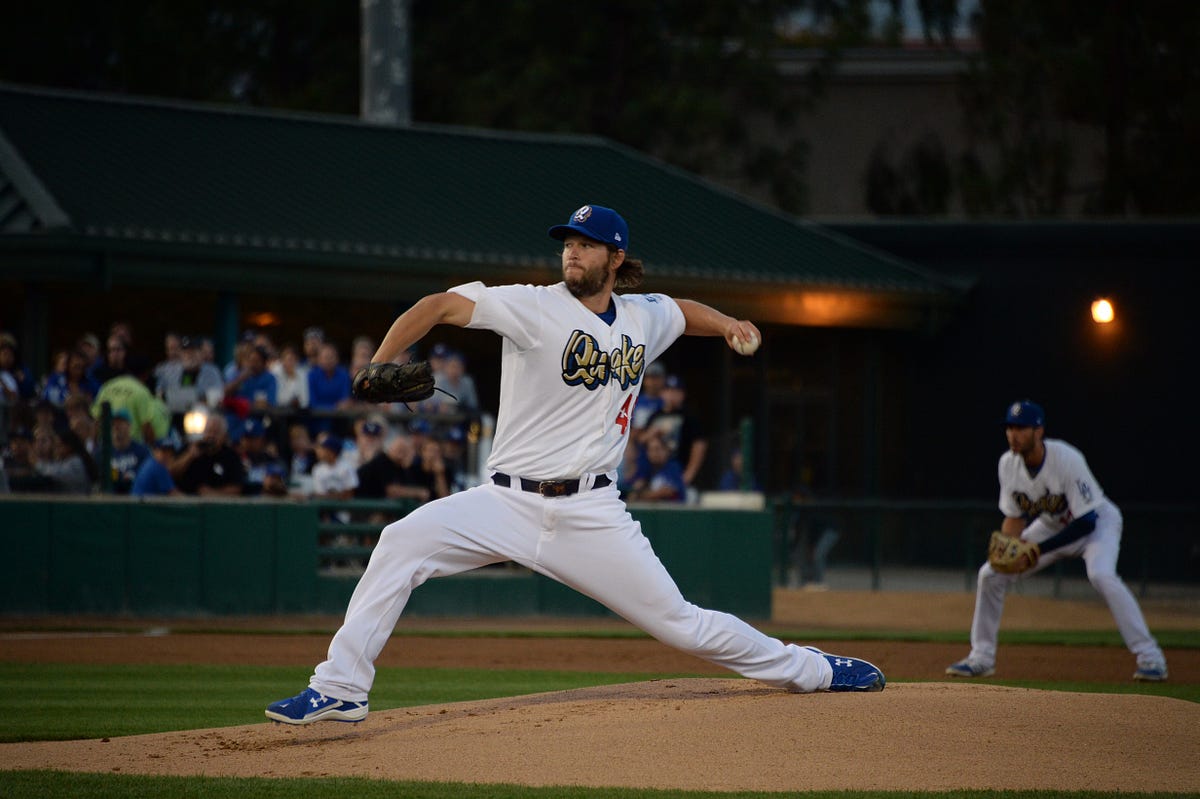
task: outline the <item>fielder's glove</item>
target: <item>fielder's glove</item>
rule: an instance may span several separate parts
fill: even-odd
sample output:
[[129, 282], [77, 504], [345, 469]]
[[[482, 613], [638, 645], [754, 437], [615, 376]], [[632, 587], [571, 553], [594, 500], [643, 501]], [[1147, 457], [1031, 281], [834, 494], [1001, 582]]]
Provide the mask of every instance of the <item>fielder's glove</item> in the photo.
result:
[[988, 560], [995, 572], [1010, 574], [1019, 574], [1035, 567], [1040, 557], [1040, 547], [1036, 544], [995, 531], [991, 535], [988, 551]]
[[373, 363], [358, 370], [352, 381], [352, 396], [359, 400], [376, 403], [400, 402], [405, 403], [422, 401], [433, 395], [435, 388], [435, 380], [428, 361], [417, 361], [403, 364], [388, 363]]

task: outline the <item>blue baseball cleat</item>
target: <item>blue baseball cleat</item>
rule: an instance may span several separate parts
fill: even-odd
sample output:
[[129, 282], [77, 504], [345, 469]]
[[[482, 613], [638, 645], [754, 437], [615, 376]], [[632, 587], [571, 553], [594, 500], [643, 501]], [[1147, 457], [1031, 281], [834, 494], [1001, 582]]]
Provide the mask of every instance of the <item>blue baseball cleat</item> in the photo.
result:
[[949, 666], [945, 669], [945, 673], [949, 675], [970, 678], [992, 676], [995, 672], [994, 667], [973, 661], [969, 659], [965, 659]]
[[1147, 666], [1139, 666], [1133, 675], [1133, 679], [1138, 681], [1155, 682], [1160, 682], [1168, 680], [1168, 671], [1165, 663], [1160, 663]]
[[827, 690], [833, 692], [871, 692], [882, 691], [886, 684], [886, 679], [882, 671], [876, 666], [864, 660], [852, 657], [833, 655], [812, 647], [805, 648], [824, 656], [833, 668], [832, 682]]
[[325, 696], [307, 687], [303, 692], [296, 696], [274, 702], [267, 707], [265, 713], [266, 717], [275, 721], [295, 725], [302, 725], [320, 721], [360, 722], [368, 715], [368, 702], [349, 702]]

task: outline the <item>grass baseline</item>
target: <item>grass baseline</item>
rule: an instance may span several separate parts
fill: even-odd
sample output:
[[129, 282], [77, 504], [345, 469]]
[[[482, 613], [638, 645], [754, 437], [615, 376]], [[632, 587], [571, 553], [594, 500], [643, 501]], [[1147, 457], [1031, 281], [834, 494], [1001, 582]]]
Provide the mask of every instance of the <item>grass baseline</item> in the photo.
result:
[[587, 788], [572, 786], [533, 787], [503, 784], [396, 782], [358, 778], [200, 778], [42, 771], [0, 772], [0, 794], [10, 799], [70, 796], [74, 799], [135, 799], [168, 796], [178, 799], [340, 799], [349, 795], [357, 799], [510, 799], [778, 799], [782, 797], [804, 797], [808, 799], [1110, 799], [1176, 799], [1180, 794], [1161, 792], [1033, 791], [974, 791], [930, 792], [878, 791], [796, 792], [723, 792], [617, 788]]

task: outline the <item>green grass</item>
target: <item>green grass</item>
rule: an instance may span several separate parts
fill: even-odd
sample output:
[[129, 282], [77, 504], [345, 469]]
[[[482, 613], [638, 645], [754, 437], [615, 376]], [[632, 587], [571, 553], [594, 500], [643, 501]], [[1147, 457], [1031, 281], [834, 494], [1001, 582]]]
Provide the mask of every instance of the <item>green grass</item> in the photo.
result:
[[[111, 737], [145, 733], [263, 723], [262, 709], [268, 702], [296, 692], [307, 683], [310, 668], [215, 665], [97, 665], [0, 663], [0, 687], [7, 698], [5, 712], [0, 715], [0, 742]], [[413, 797], [420, 799], [548, 799], [555, 796], [570, 799], [736, 799], [740, 797], [802, 796], [815, 799], [1068, 799], [1172, 797], [1176, 794], [1036, 791], [1008, 792], [982, 791], [944, 793], [918, 792], [729, 793], [493, 785], [393, 782], [346, 778], [297, 779], [185, 778], [41, 771], [0, 772], [0, 797], [193, 797], [207, 799], [259, 799], [266, 796], [294, 799]], [[466, 701], [686, 675], [623, 674], [522, 670], [381, 668], [371, 698], [372, 709]], [[1115, 684], [990, 680], [986, 683], [1066, 691], [1150, 694], [1200, 702], [1200, 685], [1119, 683]], [[1007, 643], [1051, 643], [1081, 645], [1108, 645], [1101, 633], [1058, 633], [1009, 637]], [[801, 638], [829, 640], [829, 634], [805, 633]]]
[[[0, 716], [0, 742], [111, 737], [164, 731], [265, 723], [263, 709], [271, 702], [299, 692], [309, 683], [310, 667], [281, 667], [193, 665], [0, 664], [0, 693], [6, 697], [5, 710]], [[373, 710], [399, 707], [484, 699], [645, 680], [654, 675], [525, 670], [447, 669], [391, 669], [380, 669], [370, 701]]]
[[1178, 799], [1179, 794], [1162, 793], [1030, 791], [885, 792], [819, 792], [791, 793], [674, 791], [639, 789], [558, 787], [539, 788], [489, 784], [390, 782], [351, 778], [289, 779], [155, 777], [34, 771], [26, 772], [0, 772], [0, 796], [11, 799], [71, 797], [75, 799], [114, 799], [169, 796], [173, 799], [385, 799], [548, 799], [746, 799], [797, 796], [815, 799], [1103, 799]]
[[[296, 693], [306, 685], [311, 671], [306, 667], [275, 667], [218, 665], [130, 665], [0, 664], [0, 690], [6, 698], [5, 712], [0, 715], [0, 742], [93, 738], [263, 723], [263, 709], [269, 702]], [[373, 710], [501, 697], [682, 676], [678, 674], [610, 673], [522, 670], [380, 668], [370, 702]], [[987, 680], [988, 683], [1040, 689], [1157, 695], [1200, 702], [1200, 685], [1175, 683], [1087, 683]]]

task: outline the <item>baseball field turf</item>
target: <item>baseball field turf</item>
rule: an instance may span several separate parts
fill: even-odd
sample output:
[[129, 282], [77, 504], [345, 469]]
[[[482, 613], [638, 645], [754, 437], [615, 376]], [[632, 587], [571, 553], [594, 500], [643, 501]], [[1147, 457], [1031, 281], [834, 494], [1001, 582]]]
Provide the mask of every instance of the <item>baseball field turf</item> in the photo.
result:
[[326, 723], [297, 728], [265, 722], [263, 706], [302, 688], [328, 642], [329, 629], [221, 629], [214, 625], [169, 630], [67, 623], [0, 626], [0, 688], [8, 701], [0, 720], [0, 797], [342, 797], [765, 797], [1010, 797], [1179, 796], [1200, 794], [1200, 626], [1188, 619], [1157, 632], [1172, 666], [1170, 681], [1151, 685], [1129, 680], [1133, 662], [1112, 630], [1015, 630], [1002, 634], [1005, 664], [991, 680], [954, 680], [941, 673], [966, 644], [965, 632], [771, 630], [779, 636], [873, 659], [889, 674], [888, 690], [873, 695], [789, 695], [740, 679], [619, 626], [585, 629], [443, 627], [434, 623], [399, 630], [381, 658], [368, 720], [359, 725]]

